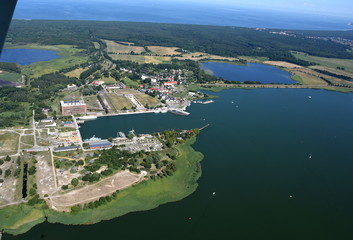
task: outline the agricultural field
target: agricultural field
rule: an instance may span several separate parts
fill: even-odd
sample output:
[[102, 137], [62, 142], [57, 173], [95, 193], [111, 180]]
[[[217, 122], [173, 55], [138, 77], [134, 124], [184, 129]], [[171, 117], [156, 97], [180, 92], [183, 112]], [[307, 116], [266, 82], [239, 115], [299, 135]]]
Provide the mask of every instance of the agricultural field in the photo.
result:
[[240, 60], [238, 58], [226, 57], [215, 55], [210, 54], [206, 53], [198, 52], [192, 52], [194, 53], [190, 53], [182, 54], [182, 57], [175, 57], [176, 59], [183, 60], [192, 60], [196, 61], [209, 60], [219, 60], [232, 61], [236, 61]]
[[175, 51], [180, 48], [172, 47], [155, 46], [147, 46], [148, 49], [152, 52], [158, 55], [164, 56], [167, 55], [167, 56], [174, 55], [178, 55], [182, 53]]
[[107, 52], [119, 53], [123, 54], [127, 54], [133, 52], [137, 54], [140, 54], [145, 51], [144, 47], [135, 46], [127, 45], [120, 44], [113, 41], [105, 40], [104, 41], [107, 46]]
[[317, 65], [315, 66], [310, 66], [309, 68], [316, 70], [320, 70], [329, 72], [335, 74], [345, 76], [352, 78], [353, 78], [353, 73], [337, 69], [338, 68], [333, 68]]
[[125, 108], [127, 109], [131, 109], [134, 106], [126, 97], [122, 96], [118, 96], [118, 95], [114, 93], [110, 93], [110, 97], [112, 101], [112, 102], [117, 109], [121, 110]]
[[82, 52], [82, 50], [75, 47], [71, 45], [54, 45], [50, 46], [34, 44], [29, 44], [27, 45], [11, 46], [11, 48], [19, 48], [36, 49], [51, 50], [56, 52], [62, 57], [48, 61], [34, 63], [23, 67], [22, 72], [26, 75], [32, 78], [36, 78], [46, 74], [52, 73], [57, 71], [77, 65], [81, 64], [88, 61], [88, 56]]
[[148, 63], [159, 64], [164, 63], [168, 63], [170, 62], [172, 58], [170, 57], [151, 56], [137, 55], [125, 55], [113, 54], [109, 54], [110, 57], [114, 60], [124, 60], [136, 62], [140, 64]]
[[12, 155], [17, 153], [19, 142], [20, 135], [16, 133], [12, 132], [0, 132], [0, 156]]
[[137, 99], [143, 106], [154, 107], [160, 103], [159, 99], [157, 98], [152, 97], [146, 94], [136, 94], [135, 96]]
[[316, 63], [319, 65], [325, 66], [331, 68], [337, 69], [337, 67], [344, 68], [344, 70], [349, 72], [353, 73], [353, 59], [343, 59], [329, 58], [312, 56], [305, 53], [296, 52], [292, 52], [293, 55], [297, 58], [301, 60], [307, 61], [309, 62]]

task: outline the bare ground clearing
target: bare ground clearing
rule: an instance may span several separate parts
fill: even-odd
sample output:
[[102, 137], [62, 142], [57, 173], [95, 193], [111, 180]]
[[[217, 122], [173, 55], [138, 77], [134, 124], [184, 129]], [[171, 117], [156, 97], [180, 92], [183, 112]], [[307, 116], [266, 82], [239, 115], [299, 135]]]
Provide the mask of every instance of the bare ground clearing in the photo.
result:
[[120, 172], [97, 183], [75, 190], [62, 194], [51, 197], [47, 199], [48, 205], [53, 209], [57, 211], [69, 211], [71, 207], [79, 204], [83, 204], [98, 200], [101, 197], [108, 196], [115, 192], [115, 191], [124, 189], [129, 187], [139, 182], [143, 181], [144, 177], [146, 174], [144, 171], [139, 174], [135, 174], [130, 172], [126, 170], [127, 171]]

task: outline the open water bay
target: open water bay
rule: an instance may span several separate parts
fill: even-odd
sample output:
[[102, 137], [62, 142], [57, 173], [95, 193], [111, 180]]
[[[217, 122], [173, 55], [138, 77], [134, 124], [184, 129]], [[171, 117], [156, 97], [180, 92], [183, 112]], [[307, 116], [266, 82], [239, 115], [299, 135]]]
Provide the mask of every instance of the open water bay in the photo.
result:
[[202, 165], [203, 174], [199, 181], [199, 187], [192, 195], [181, 201], [166, 204], [152, 210], [127, 214], [119, 218], [88, 226], [69, 226], [45, 223], [35, 227], [27, 233], [16, 237], [7, 235], [3, 238], [7, 240], [12, 239], [86, 239], [228, 239], [353, 239], [353, 211], [353, 157], [352, 148], [353, 126], [353, 94], [345, 94], [321, 90], [299, 89], [265, 89], [247, 90], [235, 89], [216, 93], [220, 97], [211, 105], [192, 105], [188, 110], [192, 114], [186, 117], [169, 114], [151, 114], [103, 118], [86, 123], [81, 129], [84, 139], [94, 135], [105, 138], [116, 136], [116, 132], [134, 129], [139, 133], [153, 132], [171, 128], [195, 128], [210, 123], [210, 127], [201, 132], [194, 148], [205, 155]]

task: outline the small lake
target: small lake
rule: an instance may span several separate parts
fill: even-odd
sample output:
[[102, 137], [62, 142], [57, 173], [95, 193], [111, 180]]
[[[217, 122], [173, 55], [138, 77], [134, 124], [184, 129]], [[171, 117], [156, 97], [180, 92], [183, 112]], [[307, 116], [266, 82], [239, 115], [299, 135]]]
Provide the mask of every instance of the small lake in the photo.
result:
[[224, 79], [230, 81], [238, 81], [242, 82], [249, 81], [255, 81], [263, 83], [274, 83], [289, 84], [298, 83], [291, 79], [291, 75], [287, 72], [272, 66], [261, 64], [250, 63], [246, 65], [237, 65], [228, 63], [216, 62], [208, 62], [200, 64], [202, 69], [211, 73], [216, 76]]
[[1, 56], [0, 57], [0, 62], [11, 62], [16, 63], [22, 65], [29, 65], [36, 62], [47, 61], [54, 59], [59, 58], [59, 57], [55, 51], [48, 50], [30, 49], [4, 49]]

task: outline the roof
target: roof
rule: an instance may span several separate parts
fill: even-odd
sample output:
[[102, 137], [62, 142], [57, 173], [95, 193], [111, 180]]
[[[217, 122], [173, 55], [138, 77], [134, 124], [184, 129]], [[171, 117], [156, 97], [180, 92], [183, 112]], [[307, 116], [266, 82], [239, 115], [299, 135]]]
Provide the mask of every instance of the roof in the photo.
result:
[[77, 101], [61, 101], [61, 106], [82, 106], [87, 105], [81, 100]]
[[78, 146], [68, 146], [66, 147], [61, 147], [55, 148], [53, 149], [54, 153], [56, 151], [63, 151], [76, 150], [76, 149], [80, 147]]
[[94, 142], [89, 142], [89, 146], [92, 147], [103, 147], [112, 146], [111, 142], [107, 141], [98, 141]]

